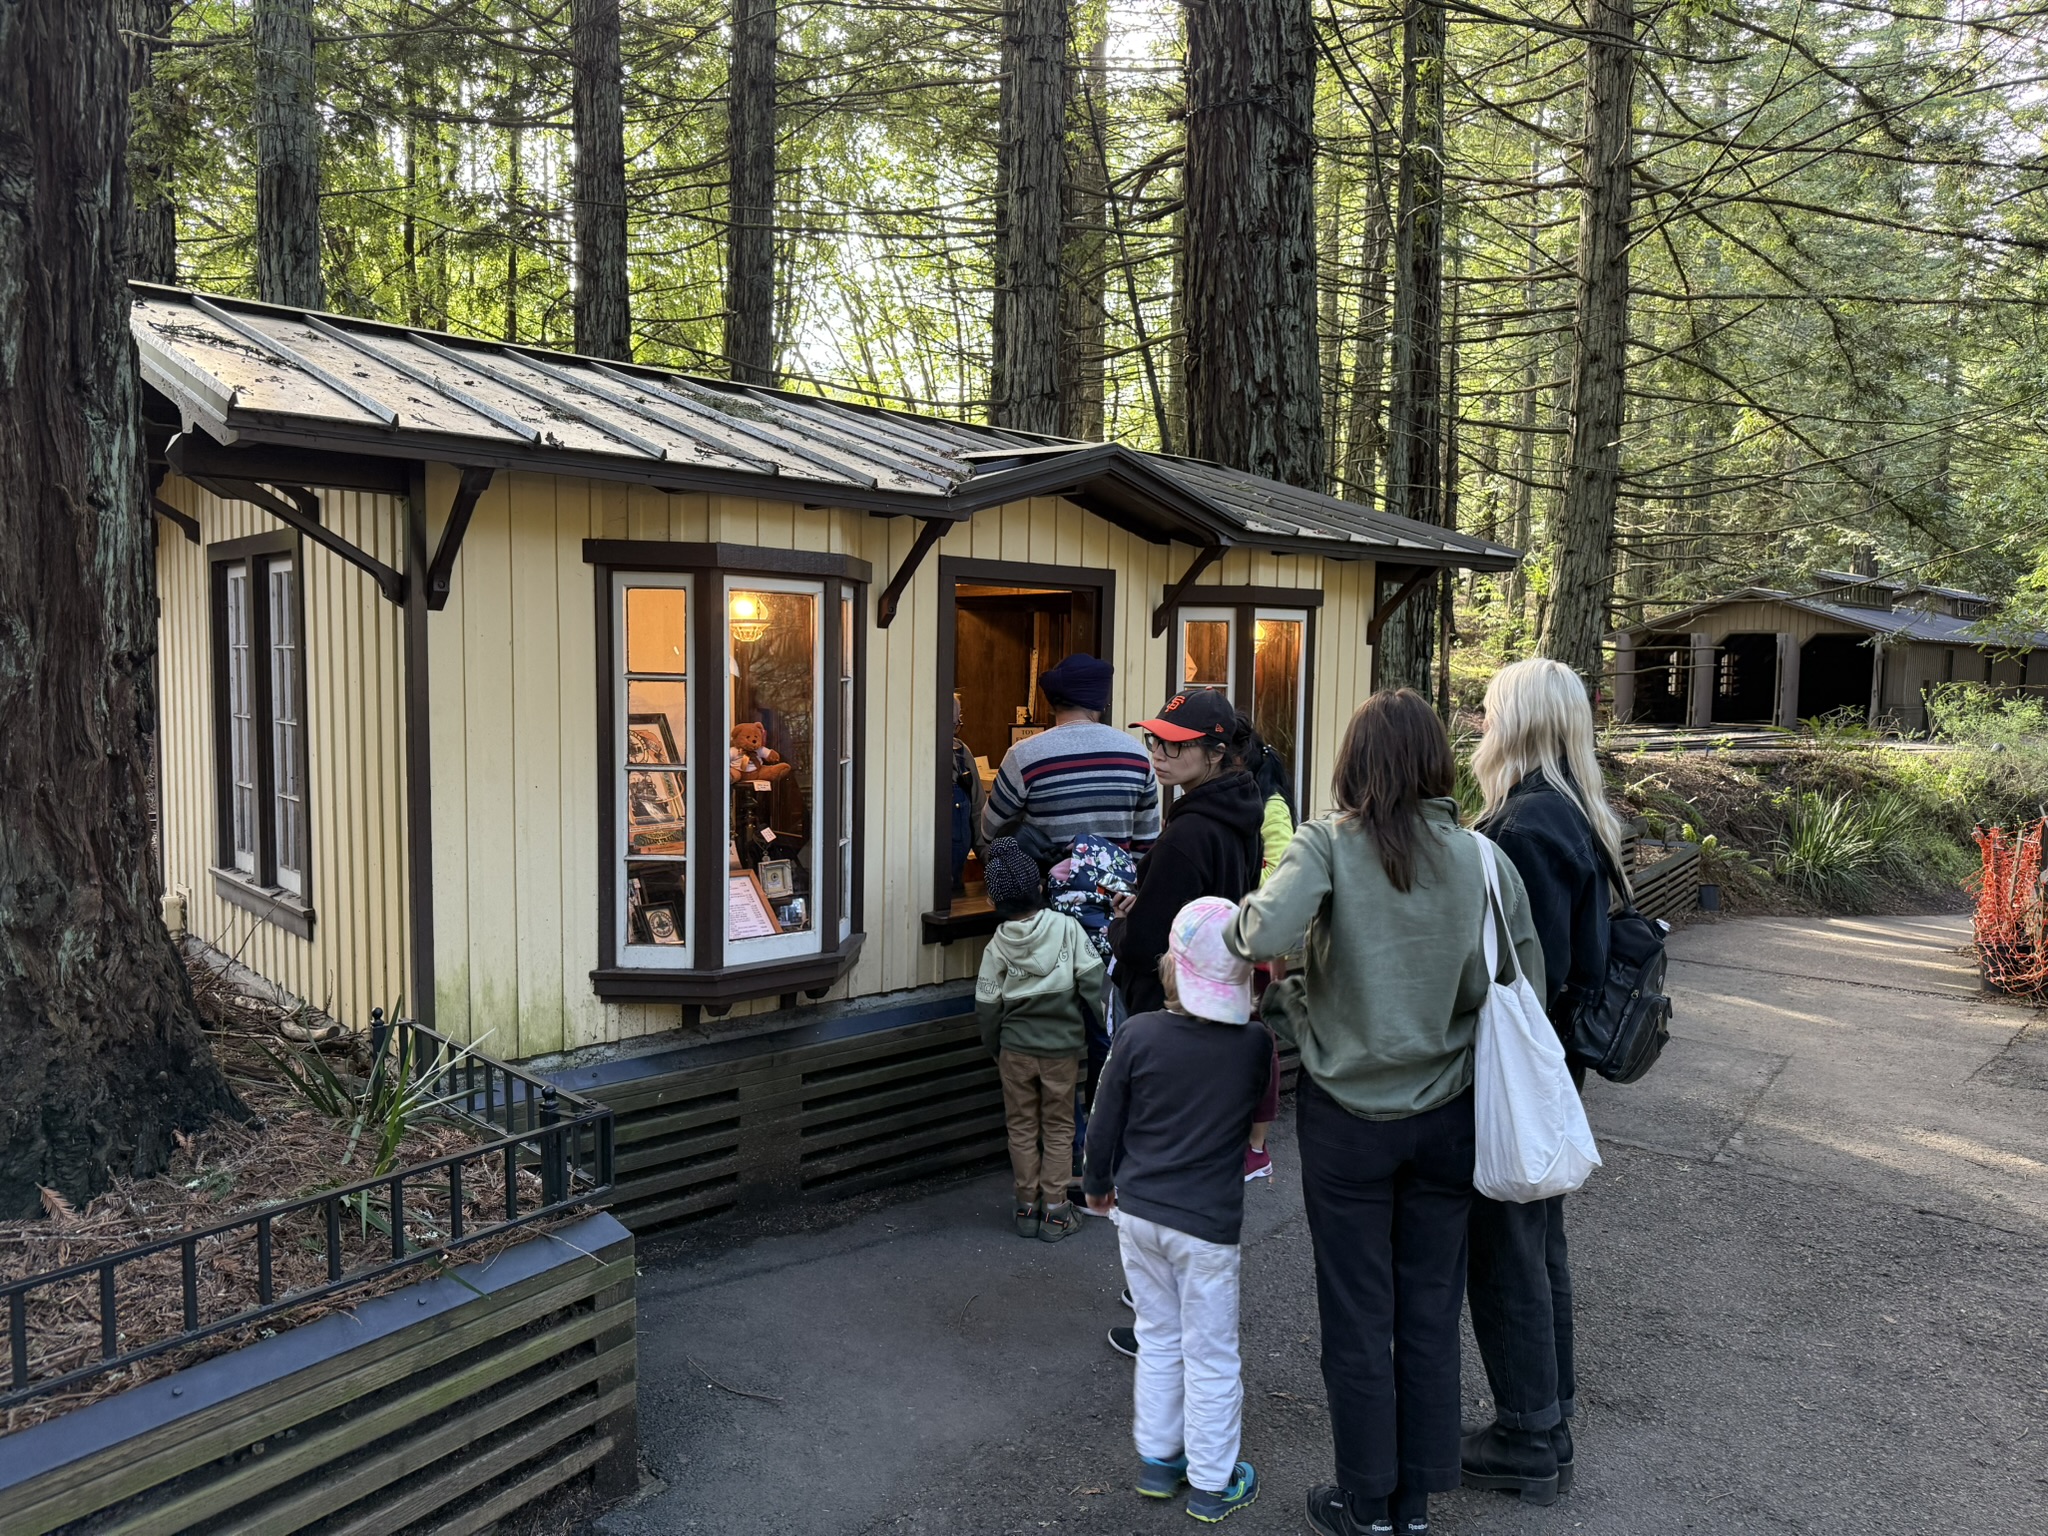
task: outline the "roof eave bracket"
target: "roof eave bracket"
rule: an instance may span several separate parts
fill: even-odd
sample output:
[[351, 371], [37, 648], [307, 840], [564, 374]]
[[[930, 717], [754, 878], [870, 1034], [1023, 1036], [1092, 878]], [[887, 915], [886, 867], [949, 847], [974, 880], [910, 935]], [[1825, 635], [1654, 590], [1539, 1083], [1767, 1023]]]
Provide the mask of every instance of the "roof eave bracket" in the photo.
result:
[[244, 501], [262, 508], [315, 543], [373, 577], [384, 597], [395, 605], [404, 605], [406, 583], [403, 575], [322, 524], [316, 515], [308, 515], [300, 501], [308, 499], [315, 508], [319, 505], [314, 492], [293, 486], [291, 501], [254, 482], [208, 476], [194, 476], [195, 482], [223, 499]]
[[1426, 566], [1415, 569], [1389, 600], [1382, 604], [1377, 604], [1367, 626], [1367, 644], [1377, 648], [1384, 625], [1436, 572], [1436, 567]]
[[885, 588], [878, 602], [876, 625], [880, 629], [889, 628], [897, 614], [902, 596], [929, 552], [955, 523], [951, 518], [930, 518], [925, 520], [911, 548]]
[[477, 502], [493, 481], [495, 470], [489, 467], [467, 466], [462, 469], [460, 482], [426, 575], [426, 601], [430, 612], [444, 609], [450, 595], [453, 567]]
[[1172, 611], [1203, 574], [1220, 560], [1227, 546], [1220, 541], [1200, 547], [1181, 579], [1165, 591], [1159, 604], [1153, 611], [1151, 633], [1155, 638], [1163, 635]]

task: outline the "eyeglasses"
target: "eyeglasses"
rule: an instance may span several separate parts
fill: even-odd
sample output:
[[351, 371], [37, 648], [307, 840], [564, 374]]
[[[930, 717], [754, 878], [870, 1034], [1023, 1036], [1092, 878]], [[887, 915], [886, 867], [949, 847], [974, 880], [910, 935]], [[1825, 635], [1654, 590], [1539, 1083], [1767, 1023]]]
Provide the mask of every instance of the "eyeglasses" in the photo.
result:
[[1187, 743], [1179, 741], [1170, 741], [1147, 731], [1142, 733], [1142, 741], [1148, 753], [1170, 760], [1177, 759]]

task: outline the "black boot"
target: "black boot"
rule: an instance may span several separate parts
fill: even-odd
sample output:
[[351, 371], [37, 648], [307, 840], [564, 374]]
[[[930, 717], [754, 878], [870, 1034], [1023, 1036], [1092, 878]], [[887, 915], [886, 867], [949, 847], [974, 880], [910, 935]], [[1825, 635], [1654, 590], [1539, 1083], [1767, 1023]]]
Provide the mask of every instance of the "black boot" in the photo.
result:
[[1551, 1432], [1509, 1429], [1497, 1423], [1464, 1438], [1461, 1445], [1462, 1480], [1465, 1487], [1517, 1493], [1524, 1503], [1546, 1507], [1556, 1501], [1559, 1491], [1559, 1466], [1551, 1442]]
[[1575, 1454], [1574, 1445], [1568, 1421], [1562, 1420], [1548, 1432], [1557, 1464], [1558, 1476], [1558, 1491], [1561, 1496], [1570, 1491], [1573, 1483]]

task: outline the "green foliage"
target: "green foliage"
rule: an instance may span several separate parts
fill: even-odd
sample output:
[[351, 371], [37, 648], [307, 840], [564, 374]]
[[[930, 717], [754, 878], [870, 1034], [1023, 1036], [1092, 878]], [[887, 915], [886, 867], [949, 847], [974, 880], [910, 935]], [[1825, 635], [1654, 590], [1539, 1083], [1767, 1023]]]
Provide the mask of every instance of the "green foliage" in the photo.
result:
[[1949, 683], [1931, 690], [1926, 702], [1931, 733], [1937, 737], [1969, 747], [2001, 746], [2006, 748], [2048, 746], [2048, 702], [2036, 696], [2014, 695], [1977, 683]]
[[[427, 1058], [425, 1045], [416, 1034], [394, 1028], [386, 1031], [361, 1077], [340, 1070], [318, 1049], [290, 1047], [263, 1048], [286, 1082], [313, 1111], [349, 1128], [346, 1146], [340, 1162], [344, 1183], [380, 1176], [396, 1168], [407, 1136], [452, 1101], [434, 1096], [431, 1085], [440, 1080], [439, 1063]], [[458, 1061], [472, 1049], [466, 1046], [454, 1059]]]
[[1785, 805], [1784, 828], [1774, 847], [1776, 876], [1802, 895], [1845, 909], [1860, 906], [1870, 895], [1869, 867], [1876, 862], [1876, 846], [1871, 837], [1868, 821], [1848, 795], [1824, 796], [1811, 790], [1792, 796]]

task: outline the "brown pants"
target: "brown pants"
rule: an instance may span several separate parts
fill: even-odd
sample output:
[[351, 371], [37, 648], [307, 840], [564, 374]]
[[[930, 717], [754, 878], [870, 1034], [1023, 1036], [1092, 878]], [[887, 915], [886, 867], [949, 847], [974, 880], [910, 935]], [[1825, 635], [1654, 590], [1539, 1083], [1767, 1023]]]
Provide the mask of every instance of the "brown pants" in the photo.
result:
[[1041, 1200], [1048, 1207], [1064, 1202], [1072, 1174], [1076, 1090], [1080, 1064], [1074, 1057], [1042, 1057], [1005, 1050], [999, 1052], [999, 1069], [1003, 1090], [1009, 1145], [1017, 1203], [1025, 1206]]

